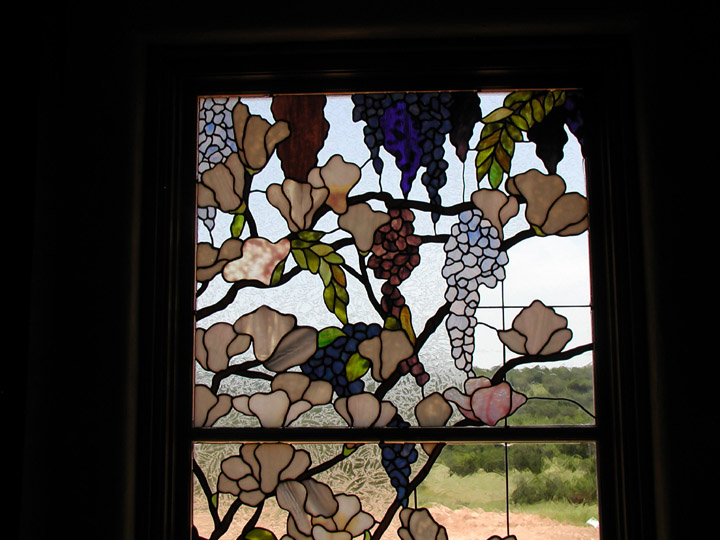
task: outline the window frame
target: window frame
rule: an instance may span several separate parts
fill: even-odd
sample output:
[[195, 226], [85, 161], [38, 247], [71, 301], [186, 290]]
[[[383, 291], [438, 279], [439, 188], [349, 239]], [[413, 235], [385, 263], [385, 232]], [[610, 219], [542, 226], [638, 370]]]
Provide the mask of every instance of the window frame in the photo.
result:
[[[186, 262], [194, 258], [195, 218], [195, 174], [196, 162], [197, 96], [206, 94], [314, 92], [379, 90], [437, 90], [429, 81], [442, 81], [443, 89], [583, 88], [590, 106], [587, 112], [587, 171], [592, 235], [591, 250], [596, 386], [606, 390], [596, 396], [597, 425], [591, 428], [512, 428], [518, 439], [554, 440], [556, 431], [562, 430], [562, 441], [590, 439], [597, 442], [600, 517], [603, 538], [653, 537], [652, 472], [647, 459], [647, 383], [641, 378], [647, 359], [636, 340], [644, 325], [638, 250], [638, 186], [632, 183], [634, 146], [630, 100], [623, 100], [615, 88], [630, 88], [629, 59], [623, 54], [627, 45], [600, 38], [586, 40], [581, 47], [569, 39], [455, 39], [449, 42], [432, 39], [411, 39], [352, 41], [321, 36], [314, 40], [273, 40], [263, 43], [157, 46], [148, 53], [147, 120], [142, 254], [148, 278], [142, 283], [141, 366], [139, 418], [137, 483], [143, 487], [137, 506], [138, 537], [181, 538], [191, 529], [191, 392], [194, 366], [187, 360], [194, 341], [194, 268]], [[256, 430], [262, 440], [287, 440], [287, 430]], [[484, 430], [481, 438], [494, 442], [509, 442], [506, 431]], [[461, 440], [463, 435], [422, 428], [428, 436], [443, 435], [446, 441]], [[355, 440], [378, 440], [374, 430], [352, 430]], [[387, 49], [403, 59], [402, 67], [382, 57]], [[338, 429], [327, 429], [326, 440], [338, 440]], [[294, 440], [307, 438], [301, 427], [293, 429]], [[617, 118], [629, 119], [618, 131]]]

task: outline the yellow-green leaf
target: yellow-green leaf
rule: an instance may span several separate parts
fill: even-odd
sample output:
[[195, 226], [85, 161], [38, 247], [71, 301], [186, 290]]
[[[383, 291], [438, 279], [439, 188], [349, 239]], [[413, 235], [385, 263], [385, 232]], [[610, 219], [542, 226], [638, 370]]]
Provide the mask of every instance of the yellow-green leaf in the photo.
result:
[[282, 277], [286, 260], [284, 259], [276, 266], [271, 277], [270, 285], [276, 285]]
[[545, 114], [547, 115], [553, 108], [555, 105], [555, 98], [552, 92], [548, 92], [545, 97], [543, 105]]
[[538, 99], [534, 99], [531, 101], [532, 109], [532, 114], [535, 121], [538, 122], [543, 121], [545, 114], [542, 103]]
[[341, 264], [345, 262], [344, 259], [340, 255], [335, 252], [331, 252], [323, 257], [328, 264], [332, 264], [336, 265]]
[[307, 261], [307, 268], [315, 275], [318, 271], [320, 263], [320, 257], [311, 250], [305, 250], [303, 251]]
[[489, 171], [489, 180], [492, 188], [497, 189], [502, 182], [503, 178], [503, 170], [499, 163], [494, 159]]
[[291, 242], [291, 247], [297, 249], [305, 249], [310, 247], [314, 245], [314, 242], [311, 242], [298, 239], [293, 239]]
[[496, 122], [503, 120], [514, 113], [512, 109], [504, 107], [500, 107], [489, 114], [480, 121], [486, 124]]
[[243, 214], [238, 214], [234, 216], [234, 217], [230, 227], [231, 235], [234, 238], [239, 238], [243, 230], [245, 222], [245, 218]]
[[330, 267], [323, 259], [319, 259], [319, 267], [318, 271], [323, 281], [324, 286], [327, 287], [329, 286], [332, 280], [332, 272]]
[[533, 117], [532, 111], [532, 107], [530, 103], [526, 103], [520, 110], [520, 115], [526, 122], [528, 126], [528, 129], [534, 125], [535, 121]]
[[[511, 123], [506, 123], [506, 131], [509, 136], [516, 142], [521, 142], [524, 140], [522, 132], [515, 124]], [[517, 117], [520, 118], [522, 117]]]
[[277, 540], [277, 537], [270, 531], [266, 529], [262, 528], [255, 528], [250, 531], [244, 536], [244, 540]]
[[324, 347], [330, 344], [339, 337], [347, 335], [340, 329], [333, 327], [328, 327], [321, 330], [318, 334], [318, 347]]
[[312, 242], [316, 242], [322, 238], [326, 233], [318, 231], [312, 231], [306, 230], [298, 232], [298, 237], [303, 240]]
[[351, 447], [351, 448], [347, 446], [347, 443], [343, 448], [343, 456], [346, 457], [354, 453], [357, 448], [357, 446]]
[[323, 257], [334, 251], [332, 247], [326, 244], [320, 243], [313, 245], [310, 249], [320, 256]]
[[513, 92], [506, 97], [503, 103], [505, 107], [512, 107], [513, 104], [527, 102], [532, 96], [532, 91], [517, 91]]
[[308, 267], [306, 258], [302, 250], [296, 249], [292, 249], [291, 252], [295, 260], [300, 267], [307, 270]]
[[338, 283], [336, 281], [332, 281], [335, 288], [335, 292], [337, 297], [345, 303], [349, 303], [349, 296], [346, 289]]
[[213, 507], [217, 508], [218, 506], [218, 497], [219, 493], [216, 492], [211, 496], [210, 503]]
[[346, 366], [346, 377], [349, 383], [365, 375], [372, 364], [368, 359], [362, 356], [358, 353], [354, 353], [350, 358]]
[[506, 125], [512, 124], [522, 131], [528, 131], [529, 127], [528, 123], [524, 117], [518, 114], [515, 114], [509, 117], [509, 121]]
[[392, 316], [388, 316], [384, 321], [384, 328], [390, 330], [397, 330], [402, 329], [402, 327], [400, 321], [396, 318]]

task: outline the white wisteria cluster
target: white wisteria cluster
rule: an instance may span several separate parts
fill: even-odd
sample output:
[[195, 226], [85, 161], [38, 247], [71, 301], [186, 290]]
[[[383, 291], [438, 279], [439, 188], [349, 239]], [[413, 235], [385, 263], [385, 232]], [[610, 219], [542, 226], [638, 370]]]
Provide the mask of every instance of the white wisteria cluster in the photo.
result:
[[458, 368], [470, 372], [472, 368], [472, 360], [474, 348], [474, 331], [477, 321], [474, 315], [480, 301], [479, 288], [481, 284], [493, 289], [505, 277], [504, 266], [508, 263], [507, 253], [500, 251], [501, 239], [498, 230], [489, 220], [484, 218], [480, 210], [475, 209], [462, 212], [459, 216], [459, 222], [452, 226], [450, 236], [444, 246], [446, 258], [442, 273], [448, 285], [444, 298], [451, 303], [446, 325], [451, 343], [451, 353]]

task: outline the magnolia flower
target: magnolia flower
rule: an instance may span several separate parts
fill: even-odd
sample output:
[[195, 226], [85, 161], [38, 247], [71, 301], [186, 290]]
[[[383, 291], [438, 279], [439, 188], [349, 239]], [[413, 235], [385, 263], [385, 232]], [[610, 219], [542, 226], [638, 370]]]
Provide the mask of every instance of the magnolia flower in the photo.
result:
[[307, 376], [299, 373], [280, 373], [272, 380], [270, 393], [256, 393], [251, 396], [243, 395], [237, 397], [232, 400], [233, 407], [245, 415], [257, 417], [262, 427], [287, 427], [302, 414], [314, 406], [329, 403], [332, 397], [332, 386], [329, 382], [320, 380], [311, 382]]
[[266, 194], [269, 203], [279, 210], [292, 232], [297, 232], [310, 229], [314, 215], [327, 199], [329, 194], [328, 187], [315, 187], [308, 183], [299, 182], [287, 178], [281, 185], [273, 184], [267, 188]]
[[197, 204], [198, 208], [215, 207], [225, 212], [232, 212], [240, 208], [243, 202], [243, 196], [245, 185], [244, 168], [237, 153], [232, 153], [224, 163], [219, 163], [202, 174], [201, 181], [197, 187]]
[[586, 198], [577, 192], [565, 193], [566, 185], [563, 179], [557, 175], [546, 175], [534, 169], [527, 172], [508, 179], [506, 185], [508, 192], [515, 195], [522, 195], [527, 202], [526, 217], [527, 221], [545, 235], [554, 235], [567, 236], [580, 234], [588, 228], [588, 203]]
[[206, 330], [200, 328], [196, 329], [195, 348], [195, 355], [196, 359], [204, 369], [218, 373], [227, 368], [230, 358], [246, 351], [250, 344], [250, 336], [236, 333], [232, 325], [220, 321]]
[[376, 229], [390, 221], [390, 216], [384, 212], [375, 211], [366, 203], [358, 203], [349, 207], [346, 212], [338, 218], [338, 223], [339, 227], [351, 233], [358, 249], [363, 252], [368, 252], [373, 246]]
[[227, 394], [223, 394], [216, 396], [211, 389], [203, 385], [196, 385], [194, 395], [194, 406], [193, 425], [196, 427], [206, 427], [211, 426], [220, 418], [228, 413], [231, 409], [231, 397]]
[[490, 426], [496, 425], [498, 421], [512, 414], [528, 400], [526, 396], [513, 390], [506, 381], [494, 386], [488, 377], [471, 377], [466, 380], [464, 386], [464, 393], [455, 388], [448, 388], [443, 395], [447, 400], [456, 404], [460, 412], [467, 418], [476, 422], [481, 422]]
[[358, 496], [345, 494], [333, 495], [329, 487], [312, 479], [300, 482], [294, 481], [284, 482], [278, 487], [277, 494], [278, 505], [289, 512], [287, 534], [281, 540], [347, 540], [362, 535], [375, 524], [374, 518], [363, 510]]
[[287, 257], [290, 251], [290, 241], [284, 238], [275, 243], [261, 237], [254, 237], [246, 240], [242, 247], [242, 256], [225, 264], [222, 271], [224, 279], [229, 282], [234, 282], [244, 280], [257, 280], [269, 286], [271, 282], [273, 272], [279, 263]]
[[400, 513], [400, 518], [402, 525], [398, 532], [398, 536], [403, 540], [447, 540], [448, 538], [446, 529], [434, 521], [427, 508], [410, 509], [412, 508], [404, 508]]
[[243, 242], [235, 238], [228, 238], [219, 249], [206, 242], [202, 242], [197, 245], [196, 258], [196, 281], [201, 282], [208, 281], [221, 272], [226, 264], [230, 261], [241, 257]]
[[499, 233], [499, 237], [502, 241], [503, 235], [503, 228], [506, 223], [518, 213], [519, 207], [517, 198], [513, 197], [509, 197], [501, 191], [492, 189], [481, 189], [472, 194], [471, 199], [475, 206], [482, 211], [483, 217], [489, 220]]
[[567, 328], [567, 319], [560, 315], [556, 314], [554, 310], [545, 306], [541, 301], [536, 300], [528, 307], [524, 308], [512, 323], [512, 330], [498, 331], [498, 335], [501, 341], [514, 352], [524, 355], [550, 355], [562, 350], [572, 337], [572, 331]]
[[321, 188], [326, 187], [329, 191], [329, 195], [327, 199], [327, 204], [338, 214], [343, 214], [347, 209], [347, 194], [359, 180], [361, 175], [361, 170], [356, 164], [345, 162], [340, 155], [333, 155], [323, 167], [317, 167], [312, 169], [308, 174], [308, 183], [317, 188]]
[[361, 428], [376, 427], [384, 427], [391, 421], [397, 412], [396, 408], [391, 402], [385, 401], [380, 402], [372, 393], [363, 392], [351, 396], [338, 398], [334, 403], [335, 409], [351, 427]]
[[296, 450], [292, 445], [284, 443], [254, 443], [242, 445], [238, 456], [233, 456], [223, 460], [217, 486], [219, 492], [237, 495], [241, 502], [250, 506], [256, 506], [275, 491], [281, 482], [293, 480], [306, 471], [311, 462], [308, 452], [304, 450]]
[[379, 336], [364, 341], [358, 346], [358, 351], [362, 356], [372, 361], [372, 377], [378, 381], [383, 381], [392, 375], [401, 361], [407, 359], [414, 353], [414, 349], [404, 330], [383, 330]]
[[250, 115], [248, 106], [239, 102], [232, 111], [233, 123], [238, 150], [239, 159], [249, 172], [255, 173], [264, 168], [272, 155], [276, 146], [290, 135], [290, 131], [288, 123], [284, 121], [280, 121], [272, 125], [265, 119], [257, 115]]

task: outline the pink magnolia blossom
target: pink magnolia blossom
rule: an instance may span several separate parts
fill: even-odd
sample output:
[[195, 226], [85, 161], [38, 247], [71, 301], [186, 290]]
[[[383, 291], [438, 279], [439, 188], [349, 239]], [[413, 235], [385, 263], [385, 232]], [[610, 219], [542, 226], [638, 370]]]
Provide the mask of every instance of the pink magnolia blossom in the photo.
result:
[[448, 388], [443, 395], [447, 400], [456, 404], [460, 412], [468, 419], [491, 426], [496, 425], [498, 421], [512, 414], [527, 401], [527, 397], [521, 393], [514, 391], [506, 381], [493, 386], [491, 380], [486, 377], [471, 377], [466, 380], [464, 387], [464, 393], [456, 388]]

